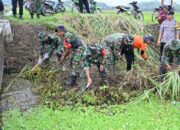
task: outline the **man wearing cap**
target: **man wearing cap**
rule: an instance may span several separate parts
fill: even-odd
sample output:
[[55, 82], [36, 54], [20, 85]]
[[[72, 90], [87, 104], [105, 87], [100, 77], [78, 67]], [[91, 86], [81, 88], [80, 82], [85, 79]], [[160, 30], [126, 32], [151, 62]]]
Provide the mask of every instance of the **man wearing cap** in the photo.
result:
[[176, 21], [175, 21], [173, 16], [174, 14], [174, 12], [173, 11], [169, 11], [167, 14], [167, 19], [163, 21], [160, 27], [159, 37], [158, 38], [157, 45], [161, 46], [160, 47], [160, 60], [161, 58], [164, 46], [166, 43], [170, 42], [175, 39], [179, 37], [178, 36], [176, 30]]
[[57, 35], [53, 34], [46, 34], [45, 32], [41, 32], [37, 35], [39, 36], [40, 44], [40, 50], [41, 48], [40, 57], [38, 63], [40, 65], [45, 62], [49, 60], [50, 56], [52, 56], [52, 55], [54, 51], [55, 50], [56, 50], [56, 54], [59, 61], [60, 61], [61, 56], [64, 51], [64, 48], [63, 43], [59, 37]]
[[[73, 33], [66, 30], [64, 26], [63, 25], [59, 25], [61, 26], [58, 26], [55, 30], [57, 34], [61, 39], [63, 42], [65, 50], [62, 55], [61, 58], [60, 63], [63, 63], [67, 56], [68, 57], [71, 53], [72, 55], [71, 60], [72, 62], [72, 58], [73, 60], [75, 54], [78, 53], [78, 48], [82, 46], [83, 45], [79, 38]], [[74, 81], [75, 81], [77, 77], [75, 71], [74, 73], [74, 69], [72, 69], [72, 63], [70, 63], [71, 67], [71, 75], [69, 77], [69, 83], [67, 84], [72, 85], [74, 85]]]
[[147, 57], [146, 55], [146, 51], [148, 44], [152, 43], [154, 40], [153, 36], [151, 35], [145, 35], [143, 38], [139, 36], [130, 34], [125, 34], [117, 33], [109, 36], [105, 39], [105, 43], [107, 47], [111, 50], [113, 56], [113, 60], [110, 60], [115, 62], [111, 63], [115, 65], [115, 63], [120, 56], [120, 55], [125, 54], [126, 59], [127, 63], [127, 71], [131, 70], [131, 67], [134, 61], [134, 48], [136, 48], [140, 50], [141, 56], [146, 62]]
[[[167, 71], [170, 71], [172, 67], [172, 64], [174, 60], [174, 63], [178, 66], [180, 66], [180, 40], [179, 40], [176, 39], [172, 41], [167, 43], [164, 48], [162, 58], [160, 65], [160, 70], [161, 80], [163, 80], [164, 76], [165, 73], [166, 75]], [[173, 61], [172, 62], [171, 58], [173, 58]]]

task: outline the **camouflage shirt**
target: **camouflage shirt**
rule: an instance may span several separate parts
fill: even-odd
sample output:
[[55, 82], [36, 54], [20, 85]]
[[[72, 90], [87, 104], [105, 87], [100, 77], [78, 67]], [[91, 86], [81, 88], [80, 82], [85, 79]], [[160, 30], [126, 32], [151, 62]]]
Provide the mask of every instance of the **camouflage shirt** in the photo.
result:
[[63, 43], [59, 37], [57, 35], [53, 34], [48, 34], [47, 39], [48, 40], [42, 41], [40, 39], [41, 49], [41, 55], [46, 54], [44, 53], [48, 53], [49, 56], [52, 55], [54, 50], [56, 50], [56, 54], [62, 54], [64, 52], [64, 48]]
[[166, 64], [170, 64], [170, 60], [173, 56], [173, 62], [174, 60], [175, 64], [180, 65], [180, 40], [176, 40], [178, 41], [176, 47], [176, 49], [172, 49], [173, 45], [173, 43], [171, 42], [167, 43], [164, 48], [162, 57], [161, 64], [166, 65]]
[[125, 34], [120, 33], [116, 33], [111, 35], [110, 35], [106, 37], [104, 41], [105, 45], [110, 52], [110, 53], [107, 57], [107, 64], [114, 64], [120, 56], [121, 54], [122, 45], [121, 45], [123, 37]]
[[88, 67], [92, 64], [97, 64], [95, 65], [99, 64], [103, 64], [101, 65], [105, 64], [105, 59], [106, 59], [105, 55], [102, 54], [102, 50], [104, 49], [102, 46], [98, 45], [88, 45], [85, 51], [84, 56], [85, 54], [84, 59], [83, 68]]
[[81, 46], [82, 44], [82, 42], [80, 40], [74, 33], [70, 32], [66, 32], [64, 36], [66, 41], [67, 41], [70, 45], [71, 43], [72, 49], [75, 49]]

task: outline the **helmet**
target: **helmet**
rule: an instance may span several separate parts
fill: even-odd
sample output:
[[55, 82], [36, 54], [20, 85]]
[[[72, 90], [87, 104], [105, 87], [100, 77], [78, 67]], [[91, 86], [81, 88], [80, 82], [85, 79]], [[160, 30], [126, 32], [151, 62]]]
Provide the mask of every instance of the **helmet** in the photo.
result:
[[46, 41], [48, 37], [46, 33], [44, 32], [39, 32], [38, 36], [41, 42], [42, 42]]
[[180, 49], [180, 40], [174, 39], [176, 40], [171, 40], [173, 41], [169, 43], [170, 49], [175, 51], [179, 49]]
[[125, 44], [129, 44], [132, 45], [134, 40], [134, 36], [132, 34], [128, 34], [123, 36], [123, 41]]
[[143, 37], [143, 38], [145, 42], [149, 41], [154, 42], [154, 37], [150, 34], [148, 34]]

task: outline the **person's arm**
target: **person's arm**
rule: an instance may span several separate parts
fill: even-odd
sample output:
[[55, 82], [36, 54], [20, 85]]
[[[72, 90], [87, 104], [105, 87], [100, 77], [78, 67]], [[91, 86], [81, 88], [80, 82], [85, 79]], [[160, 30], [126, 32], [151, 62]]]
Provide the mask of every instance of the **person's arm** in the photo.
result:
[[86, 87], [88, 88], [92, 83], [92, 78], [91, 80], [90, 74], [89, 67], [85, 69], [85, 73], [87, 78], [87, 83]]
[[64, 61], [66, 58], [67, 57], [71, 54], [71, 49], [66, 49], [64, 53], [63, 52], [62, 56], [60, 60], [60, 63], [64, 62]]
[[140, 53], [141, 53], [141, 57], [146, 61], [147, 59], [146, 52], [147, 44], [143, 44], [145, 43], [141, 44]]
[[180, 30], [177, 30], [176, 39], [180, 39]]
[[89, 68], [90, 66], [88, 58], [88, 56], [82, 56], [84, 57], [83, 60], [83, 69], [84, 69], [87, 80], [87, 86], [85, 87], [89, 87], [92, 83], [92, 80], [90, 76], [90, 72]]
[[169, 53], [170, 55], [169, 50], [169, 45], [165, 45], [164, 49], [163, 50], [162, 58], [161, 62], [164, 64], [165, 64], [167, 70], [170, 70], [171, 68], [170, 61], [169, 63], [170, 59]]

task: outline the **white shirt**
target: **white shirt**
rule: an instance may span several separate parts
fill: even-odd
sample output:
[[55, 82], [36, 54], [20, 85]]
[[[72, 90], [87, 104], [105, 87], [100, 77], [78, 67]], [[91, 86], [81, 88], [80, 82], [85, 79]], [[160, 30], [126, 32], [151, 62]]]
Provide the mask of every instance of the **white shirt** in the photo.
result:
[[164, 5], [171, 5], [171, 0], [164, 0], [163, 6]]

